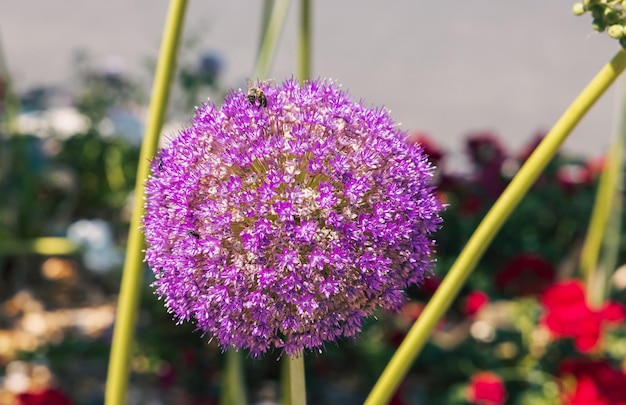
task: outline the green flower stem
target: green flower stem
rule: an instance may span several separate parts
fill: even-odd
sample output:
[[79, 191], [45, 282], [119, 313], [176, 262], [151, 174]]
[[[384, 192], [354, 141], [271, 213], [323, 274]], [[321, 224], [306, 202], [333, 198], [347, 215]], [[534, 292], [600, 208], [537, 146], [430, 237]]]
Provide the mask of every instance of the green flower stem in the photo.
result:
[[[283, 396], [283, 404], [290, 405], [306, 405], [306, 389], [304, 365], [304, 353], [299, 353], [298, 355], [288, 356], [284, 359], [283, 376], [281, 383]], [[300, 16], [298, 42], [298, 56], [297, 61], [298, 77], [301, 83], [310, 77], [311, 51], [310, 14], [311, 6], [309, 0], [301, 0]]]
[[245, 390], [245, 386], [243, 383], [243, 373], [241, 352], [231, 349], [226, 352], [226, 366], [225, 385], [221, 401], [221, 405], [244, 405], [247, 403]]
[[301, 0], [300, 9], [300, 14], [298, 42], [298, 77], [302, 82], [310, 77], [311, 65], [311, 7], [310, 0]]
[[271, 63], [274, 58], [275, 53], [282, 28], [283, 27], [289, 4], [289, 0], [275, 0], [271, 13], [267, 27], [263, 36], [255, 68], [253, 74], [253, 79], [266, 79], [269, 72]]
[[[590, 305], [597, 307], [601, 305], [604, 300], [608, 273], [615, 266], [618, 247], [614, 246], [619, 240], [621, 213], [618, 189], [621, 189], [624, 152], [626, 145], [626, 100], [622, 94], [620, 121], [614, 139], [609, 148], [603, 171], [601, 175], [598, 187], [586, 238], [581, 252], [580, 265], [582, 274], [587, 280], [587, 298]], [[603, 263], [599, 265], [598, 260], [604, 244], [605, 250]]]
[[169, 96], [170, 86], [175, 68], [176, 56], [182, 29], [187, 0], [171, 0], [169, 8], [161, 48], [156, 70], [148, 117], [140, 154], [129, 235], [117, 311], [117, 315], [109, 363], [105, 396], [105, 405], [118, 405], [126, 403], [126, 392], [128, 383], [130, 359], [141, 289], [144, 238], [140, 230], [140, 225], [144, 210], [144, 183], [150, 172], [150, 161], [157, 149], [159, 137]]
[[291, 355], [287, 357], [288, 379], [289, 405], [306, 405], [306, 389], [305, 382], [304, 359], [303, 352], [296, 355]]
[[558, 150], [562, 143], [587, 112], [626, 67], [626, 53], [620, 50], [616, 55], [595, 77], [564, 113], [519, 171], [485, 217], [469, 240], [456, 261], [390, 361], [367, 398], [365, 405], [377, 405], [387, 403], [395, 390], [404, 377], [416, 357], [425, 344], [436, 324], [446, 311], [494, 237], [513, 210]]
[[[257, 60], [253, 75], [256, 79], [266, 79], [272, 61], [274, 57], [277, 44], [284, 22], [289, 3], [289, 0], [265, 0], [263, 4], [261, 27], [262, 36], [257, 53]], [[238, 404], [243, 404], [245, 400], [245, 386], [241, 369], [241, 361], [234, 362], [234, 357], [240, 355], [231, 349], [226, 353], [227, 358], [225, 368], [224, 393], [221, 400], [222, 405]]]

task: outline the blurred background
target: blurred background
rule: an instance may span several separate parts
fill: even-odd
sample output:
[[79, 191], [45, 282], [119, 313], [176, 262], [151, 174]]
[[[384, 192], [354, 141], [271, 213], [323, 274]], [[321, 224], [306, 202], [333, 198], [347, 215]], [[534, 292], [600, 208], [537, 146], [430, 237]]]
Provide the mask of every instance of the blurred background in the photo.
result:
[[[0, 197], [0, 404], [101, 404], [138, 157], [153, 73], [168, 2], [150, 0], [55, 0], [40, 2], [0, 0]], [[574, 17], [570, 2], [474, 0], [470, 2], [345, 0], [313, 2], [313, 75], [337, 79], [355, 99], [386, 106], [415, 142], [420, 142], [438, 168], [435, 181], [448, 208], [438, 239], [436, 274], [422, 287], [409, 290], [407, 306], [398, 314], [380, 314], [354, 342], [343, 342], [307, 357], [307, 380], [311, 404], [359, 404], [479, 222], [533, 148], [578, 93], [618, 49], [616, 42], [591, 31], [589, 16]], [[561, 359], [581, 355], [571, 341], [552, 341], [540, 321], [544, 309], [539, 297], [558, 281], [571, 277], [575, 272], [607, 146], [615, 127], [615, 90], [598, 103], [565, 144], [564, 149], [507, 223], [394, 397], [393, 404], [467, 403], [471, 377], [481, 370], [491, 370], [503, 379], [509, 404], [560, 404], [568, 386], [560, 376]], [[261, 2], [190, 1], [169, 116], [162, 134], [172, 137], [189, 119], [195, 106], [209, 97], [218, 105], [228, 89], [244, 87], [255, 61], [260, 28]], [[175, 325], [150, 289], [151, 273], [147, 268], [128, 404], [215, 404], [219, 402], [223, 360], [220, 349], [193, 331], [193, 325]], [[275, 352], [261, 361], [245, 360], [249, 403], [273, 404], [278, 402], [279, 363]], [[295, 68], [296, 4], [292, 4], [270, 77], [278, 81], [292, 76]], [[617, 374], [624, 375], [626, 338], [622, 323], [598, 351]], [[611, 278], [610, 299], [626, 302], [626, 269]], [[625, 258], [623, 242], [618, 242], [616, 253], [608, 260], [615, 270]]]
[[[587, 82], [619, 48], [616, 43], [590, 30], [589, 16], [576, 17], [571, 13], [572, 2], [532, 0], [513, 2], [486, 0], [444, 2], [401, 0], [389, 4], [370, 0], [348, 0], [340, 2], [322, 1], [313, 3], [313, 75], [336, 79], [356, 97], [373, 104], [387, 106], [407, 130], [420, 130], [429, 133], [447, 148], [456, 149], [467, 131], [488, 129], [498, 132], [509, 146], [519, 147], [537, 131], [548, 129]], [[152, 80], [145, 61], [156, 58], [168, 1], [134, 0], [130, 2], [119, 0], [101, 1], [55, 0], [34, 4], [17, 0], [0, 0], [0, 31], [8, 64], [17, 88], [22, 91], [37, 86], [60, 85], [72, 80], [75, 54], [80, 50], [88, 52], [97, 66], [143, 77], [146, 92]], [[221, 80], [225, 88], [241, 87], [253, 68], [259, 34], [261, 2], [190, 1], [184, 38], [195, 46], [181, 58], [195, 62], [204, 51], [216, 55], [223, 64]], [[566, 149], [579, 153], [601, 153], [606, 145], [612, 121], [613, 97], [609, 94], [591, 113], [567, 142]], [[279, 81], [293, 74], [295, 63], [296, 6], [292, 5], [271, 75]], [[197, 102], [205, 99], [206, 94], [199, 94]]]

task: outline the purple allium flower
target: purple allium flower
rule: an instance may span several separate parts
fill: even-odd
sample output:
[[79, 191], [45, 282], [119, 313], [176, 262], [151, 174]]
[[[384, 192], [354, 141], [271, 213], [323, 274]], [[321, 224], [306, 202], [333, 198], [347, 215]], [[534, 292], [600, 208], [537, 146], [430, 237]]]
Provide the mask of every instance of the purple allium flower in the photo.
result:
[[223, 347], [247, 348], [254, 357], [276, 347], [291, 355], [360, 332], [362, 320], [379, 307], [398, 311], [404, 300], [403, 288], [421, 282], [432, 266], [432, 234], [439, 226], [441, 205], [435, 197], [430, 182], [433, 170], [419, 146], [406, 144], [406, 134], [399, 130], [386, 109], [372, 109], [354, 102], [331, 81], [311, 80], [301, 86], [297, 80], [288, 80], [279, 86], [258, 83], [267, 100], [266, 108], [256, 100], [249, 100], [244, 91], [230, 92], [220, 110], [209, 104], [199, 107], [190, 127], [182, 131], [154, 160], [148, 184], [144, 224], [147, 243], [146, 260], [156, 274], [156, 290], [178, 322], [193, 320], [199, 329], [216, 338]]

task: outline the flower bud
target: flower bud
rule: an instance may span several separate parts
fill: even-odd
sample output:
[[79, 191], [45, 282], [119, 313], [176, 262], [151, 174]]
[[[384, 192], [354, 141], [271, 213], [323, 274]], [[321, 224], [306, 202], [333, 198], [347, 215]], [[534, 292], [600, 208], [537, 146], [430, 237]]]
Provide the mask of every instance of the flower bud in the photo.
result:
[[607, 25], [611, 25], [617, 23], [619, 20], [619, 13], [612, 9], [607, 7], [604, 11], [604, 16], [603, 20]]
[[572, 10], [575, 15], [579, 16], [585, 13], [585, 8], [583, 4], [579, 2], [580, 3], [575, 3]]
[[618, 39], [622, 38], [624, 35], [624, 28], [622, 25], [618, 24], [613, 24], [615, 25], [611, 25], [608, 29], [608, 35], [613, 38]]

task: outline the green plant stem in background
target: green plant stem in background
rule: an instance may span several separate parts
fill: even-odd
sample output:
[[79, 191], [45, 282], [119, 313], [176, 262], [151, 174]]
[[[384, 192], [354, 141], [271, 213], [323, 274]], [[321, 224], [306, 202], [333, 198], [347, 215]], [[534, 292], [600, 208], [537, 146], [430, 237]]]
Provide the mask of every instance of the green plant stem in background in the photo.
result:
[[[604, 247], [600, 260], [600, 266], [608, 271], [602, 285], [603, 290], [607, 289], [610, 281], [612, 272], [617, 268], [619, 252], [621, 243], [622, 219], [623, 212], [622, 208], [623, 200], [623, 189], [624, 161], [622, 157], [620, 164], [620, 169], [616, 187], [619, 187], [619, 191], [615, 196], [614, 204], [612, 206], [607, 227], [605, 234]], [[603, 298], [608, 297], [608, 292], [603, 292]], [[626, 131], [622, 131], [622, 136], [626, 135]], [[622, 146], [626, 145], [626, 141]], [[626, 118], [626, 115], [621, 116]]]
[[105, 152], [105, 175], [110, 189], [114, 192], [121, 192], [126, 186], [126, 182], [122, 168], [123, 159], [121, 151], [115, 148], [111, 148]]
[[257, 48], [256, 61], [258, 61], [263, 42], [267, 28], [269, 24], [270, 17], [275, 1], [276, 0], [263, 0], [261, 15], [261, 23], [259, 36], [259, 40]]
[[626, 67], [626, 53], [620, 50], [614, 58], [603, 68], [569, 107], [546, 136], [519, 171], [474, 232], [438, 289], [395, 353], [367, 398], [365, 404], [370, 405], [386, 404], [408, 371], [411, 365], [428, 339], [434, 327], [449, 307], [464, 283], [505, 221], [556, 153], [562, 143], [587, 112]]
[[[587, 298], [591, 306], [598, 307], [603, 303], [605, 297], [608, 274], [616, 266], [620, 233], [621, 209], [621, 196], [617, 190], [621, 190], [624, 153], [626, 145], [626, 98], [623, 93], [620, 98], [621, 107], [618, 115], [620, 118], [613, 141], [609, 147], [604, 167], [600, 179], [586, 238], [581, 253], [580, 265], [582, 275], [587, 279]], [[605, 247], [602, 264], [597, 263], [603, 247]]]
[[290, 405], [291, 401], [290, 394], [290, 377], [289, 373], [290, 369], [289, 359], [288, 356], [283, 356], [280, 361], [281, 361], [280, 373], [280, 398], [281, 396], [280, 405]]
[[266, 30], [265, 31], [254, 70], [252, 79], [266, 79], [269, 72], [272, 60], [273, 60], [282, 28], [283, 27], [289, 4], [289, 0], [275, 0], [272, 9]]
[[175, 68], [176, 56], [186, 8], [187, 0], [171, 0], [169, 8], [157, 66], [144, 137], [141, 147], [130, 227], [114, 332], [108, 371], [105, 398], [105, 405], [120, 405], [126, 403], [126, 394], [128, 382], [131, 350], [134, 339], [134, 332], [140, 296], [143, 267], [143, 253], [144, 239], [140, 229], [140, 224], [144, 211], [144, 183], [150, 173], [150, 161], [156, 152], [169, 96], [170, 87]]
[[300, 20], [298, 26], [298, 55], [297, 59], [298, 63], [298, 77], [302, 82], [310, 77], [311, 69], [311, 7], [310, 0], [301, 0], [300, 5]]
[[19, 97], [14, 93], [13, 89], [11, 77], [9, 73], [1, 40], [0, 42], [0, 89], [4, 96], [3, 104], [4, 102], [5, 116], [6, 132], [10, 134], [18, 134], [17, 120], [21, 107]]

